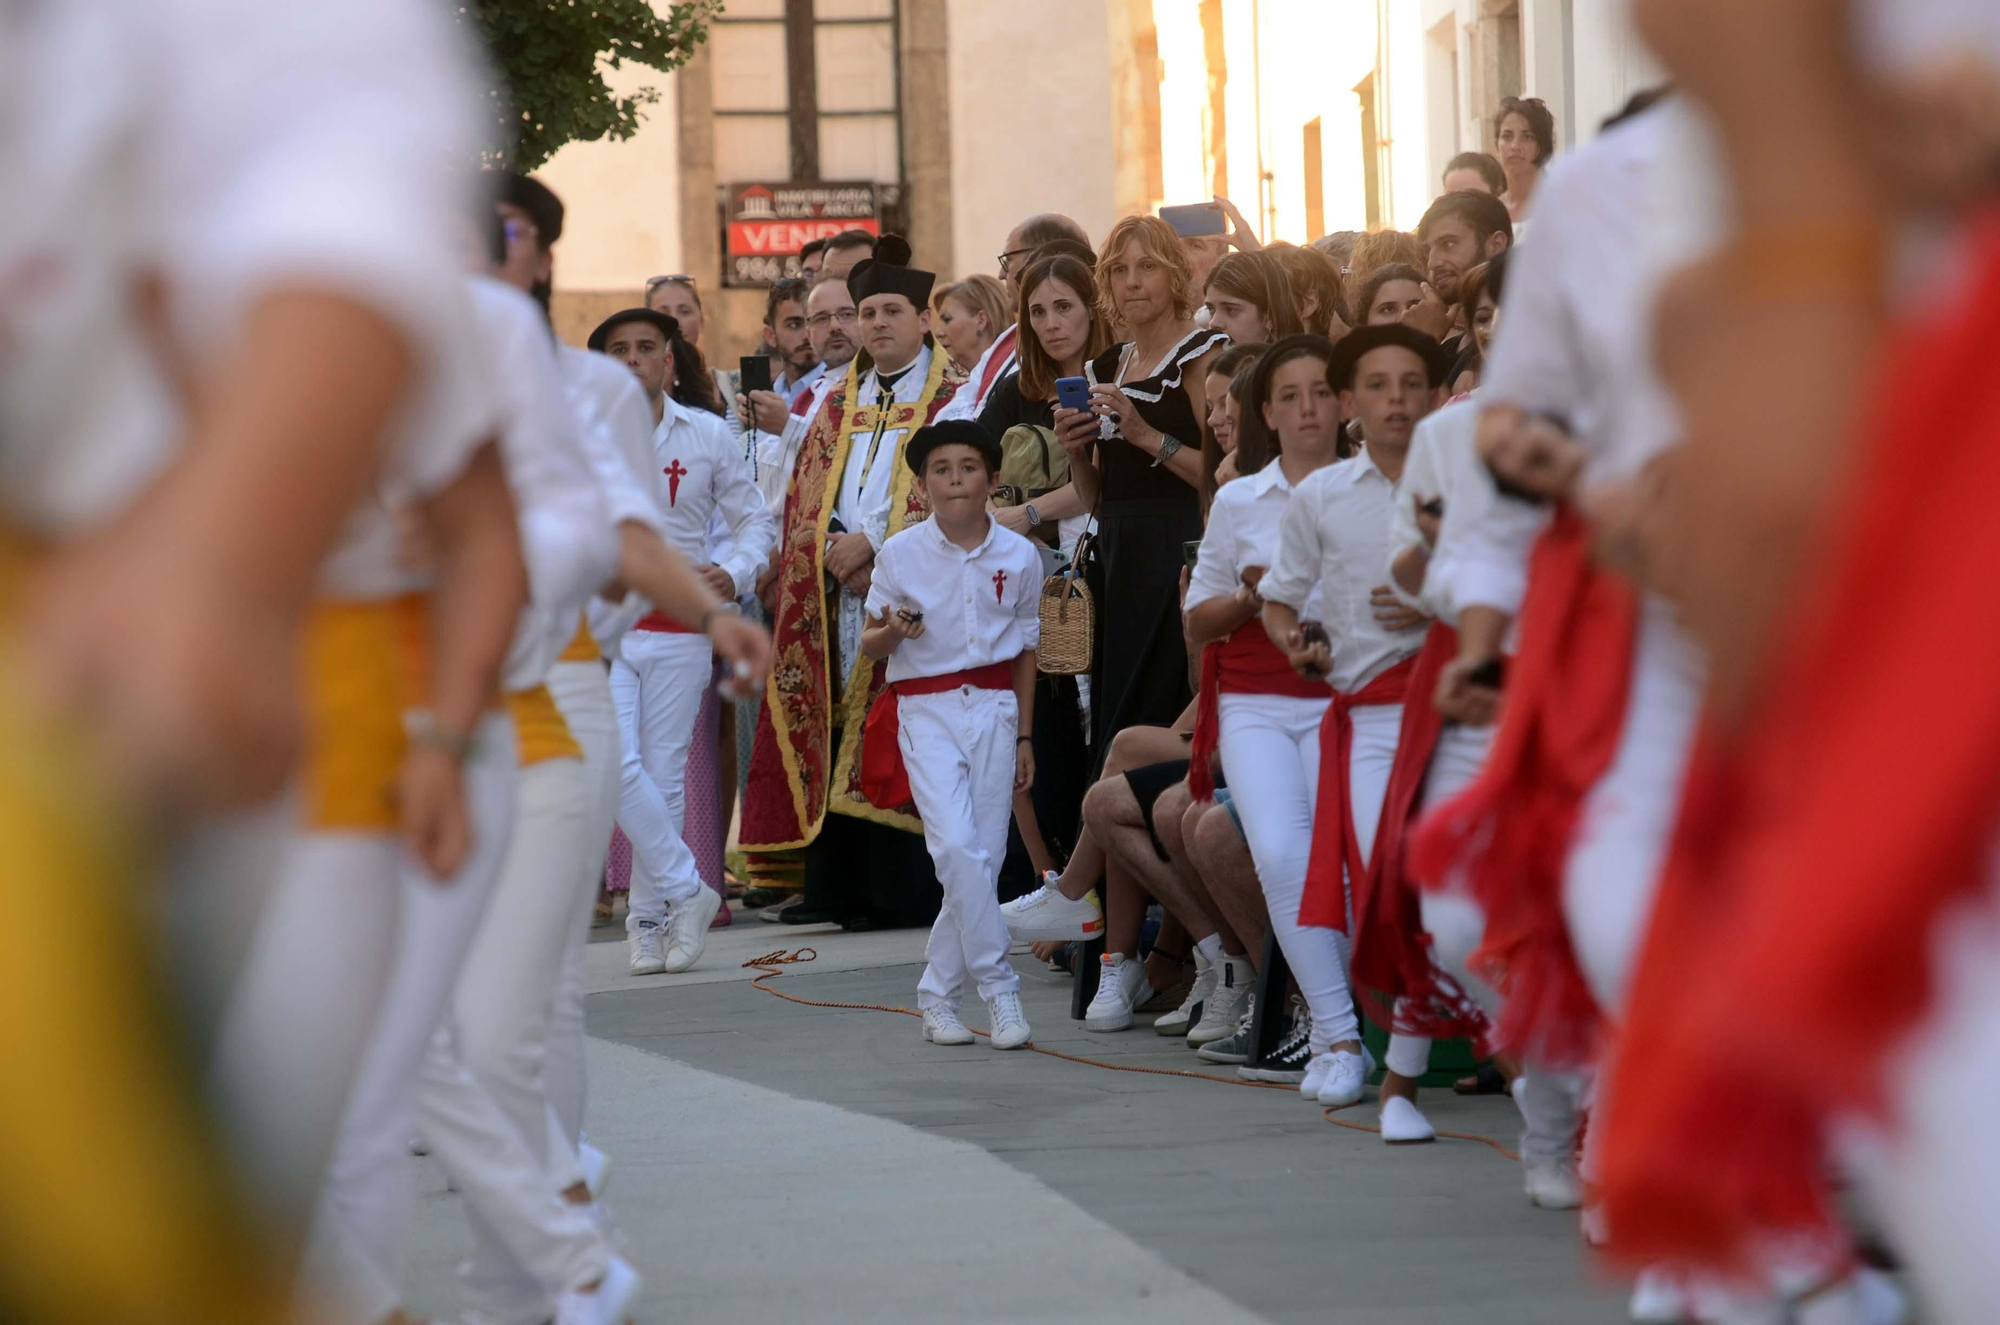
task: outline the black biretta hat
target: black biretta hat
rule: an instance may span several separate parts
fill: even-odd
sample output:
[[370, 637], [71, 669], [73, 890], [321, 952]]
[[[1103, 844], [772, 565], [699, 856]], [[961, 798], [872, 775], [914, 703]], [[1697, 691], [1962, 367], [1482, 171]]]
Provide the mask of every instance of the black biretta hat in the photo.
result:
[[555, 193], [534, 177], [503, 169], [490, 172], [493, 176], [494, 196], [497, 201], [511, 204], [526, 212], [536, 226], [539, 246], [547, 249], [560, 239], [564, 225], [565, 207]]
[[1411, 350], [1425, 363], [1430, 387], [1435, 388], [1444, 384], [1450, 372], [1451, 362], [1439, 341], [1424, 333], [1399, 323], [1357, 327], [1336, 343], [1328, 371], [1329, 380], [1336, 390], [1353, 390], [1360, 360], [1371, 351], [1388, 346], [1398, 346]]
[[991, 471], [997, 475], [1003, 460], [1001, 443], [978, 423], [967, 418], [934, 423], [919, 429], [906, 446], [905, 461], [914, 473], [921, 474], [929, 455], [942, 446], [956, 444], [972, 447], [985, 458]]
[[928, 301], [936, 280], [935, 273], [873, 259], [865, 259], [854, 266], [847, 279], [848, 288], [857, 305], [872, 296], [883, 294], [902, 294], [920, 311], [928, 307]]
[[616, 313], [605, 319], [590, 335], [586, 345], [591, 351], [602, 352], [612, 331], [624, 324], [635, 322], [649, 323], [659, 330], [669, 345], [680, 335], [678, 320], [669, 315], [647, 308], [630, 308]]

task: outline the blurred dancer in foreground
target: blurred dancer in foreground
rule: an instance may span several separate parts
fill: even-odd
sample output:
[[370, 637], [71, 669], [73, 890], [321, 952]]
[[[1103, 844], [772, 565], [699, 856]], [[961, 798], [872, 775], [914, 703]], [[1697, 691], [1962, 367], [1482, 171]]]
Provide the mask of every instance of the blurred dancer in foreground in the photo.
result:
[[[1637, 977], [1604, 1138], [1606, 1206], [1626, 1249], [1730, 1270], [1768, 1256], [1760, 1229], [1831, 1236], [1830, 1149], [1846, 1150], [1940, 1321], [1992, 1319], [1991, 1251], [2000, 1241], [2000, 1152], [1990, 1136], [1990, 1098], [2000, 1078], [1999, 710], [1990, 623], [2000, 618], [1989, 502], [2000, 473], [2000, 396], [1983, 343], [2000, 284], [2000, 12], [1942, 0], [1851, 7], [1829, 0], [1744, 5], [1677, 0], [1641, 5], [1651, 40], [1715, 122], [1739, 229], [1718, 255], [1684, 274], [1661, 308], [1660, 359], [1687, 412], [1687, 443], [1631, 524], [1641, 570], [1674, 592], [1713, 658], [1708, 715], [1657, 914]], [[1782, 70], [1742, 58], [1750, 46], [1788, 52]]]
[[[286, 888], [260, 908], [276, 827], [325, 821], [331, 807], [396, 794], [402, 813], [364, 833], [445, 869], [466, 847], [455, 770], [430, 740], [403, 746], [399, 654], [381, 643], [389, 609], [330, 604], [351, 564], [327, 557], [380, 527], [349, 519], [378, 489], [441, 494], [466, 467], [435, 463], [427, 438], [482, 436], [484, 405], [449, 257], [447, 166], [467, 148], [460, 55], [444, 22], [401, 0], [371, 0], [332, 14], [222, 0], [164, 8], [110, 0], [8, 9], [0, 25], [0, 167], [15, 187], [0, 238], [6, 326], [0, 349], [0, 482], [7, 528], [0, 708], [7, 759], [0, 822], [8, 868], [9, 1082], [0, 1138], [18, 1206], [5, 1215], [4, 1315], [35, 1320], [275, 1320], [288, 1254], [378, 991], [385, 919], [364, 879]], [[252, 920], [260, 932], [218, 1039], [217, 1079], [234, 1146], [259, 1184], [266, 1246], [245, 1237], [191, 1092], [200, 1067], [174, 1058], [176, 1046], [210, 1047], [208, 1020], [174, 1027], [142, 935], [126, 931], [177, 843], [222, 845], [173, 875], [167, 905], [196, 920], [167, 952], [179, 987], [204, 992], [228, 986]], [[348, 686], [297, 688], [330, 648], [359, 660]], [[226, 816], [274, 804], [298, 761], [302, 727], [311, 763], [297, 804], [248, 820]], [[507, 556], [495, 546], [488, 584], [507, 593]], [[66, 919], [79, 905], [99, 920], [85, 934]], [[445, 734], [453, 717], [434, 705], [426, 731]]]

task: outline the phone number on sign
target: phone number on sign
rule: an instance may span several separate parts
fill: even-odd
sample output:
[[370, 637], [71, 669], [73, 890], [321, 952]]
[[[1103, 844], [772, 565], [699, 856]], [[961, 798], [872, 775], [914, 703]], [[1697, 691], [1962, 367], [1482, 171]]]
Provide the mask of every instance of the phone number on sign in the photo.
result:
[[735, 285], [774, 284], [779, 281], [800, 274], [800, 262], [797, 256], [760, 256], [738, 255], [731, 258], [730, 283]]

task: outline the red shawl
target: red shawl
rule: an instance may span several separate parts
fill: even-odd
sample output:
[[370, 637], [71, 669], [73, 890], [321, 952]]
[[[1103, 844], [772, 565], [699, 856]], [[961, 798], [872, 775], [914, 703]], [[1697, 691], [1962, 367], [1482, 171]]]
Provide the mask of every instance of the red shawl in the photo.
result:
[[1348, 888], [1344, 886], [1343, 869], [1357, 891], [1366, 889], [1367, 865], [1362, 857], [1353, 821], [1350, 782], [1353, 732], [1352, 709], [1403, 703], [1416, 662], [1414, 654], [1392, 666], [1355, 692], [1333, 691], [1320, 728], [1320, 765], [1308, 867], [1297, 923], [1347, 931]]
[[1471, 966], [1507, 996], [1507, 1007], [1493, 1036], [1494, 1044], [1552, 1066], [1586, 1063], [1593, 1056], [1600, 1012], [1571, 950], [1562, 904], [1563, 875], [1582, 799], [1611, 763], [1623, 729], [1635, 642], [1637, 597], [1628, 583], [1592, 564], [1587, 526], [1573, 510], [1561, 505], [1534, 549], [1505, 707], [1486, 768], [1462, 793], [1429, 812], [1409, 842], [1409, 869], [1426, 887], [1441, 887], [1463, 871], [1487, 918], [1485, 938]]
[[1889, 1055], [1929, 1011], [1933, 935], [1951, 908], [1990, 886], [1990, 852], [2000, 825], [2000, 693], [1993, 632], [2000, 629], [2000, 532], [1991, 507], [2000, 486], [2000, 376], [1991, 368], [1990, 319], [2000, 295], [2000, 215], [1981, 230], [1964, 295], [1951, 307], [1897, 333], [1886, 349], [1853, 486], [1834, 513], [1821, 576], [1776, 644], [1760, 708], [1734, 744], [1704, 732], [1619, 1048], [1618, 1088], [1606, 1111], [1604, 1190], [1620, 1256], [1741, 1265], [1761, 1230], [1814, 1230], [1832, 1221], [1823, 1174], [1829, 1123], [1858, 1112], [1883, 1117]]

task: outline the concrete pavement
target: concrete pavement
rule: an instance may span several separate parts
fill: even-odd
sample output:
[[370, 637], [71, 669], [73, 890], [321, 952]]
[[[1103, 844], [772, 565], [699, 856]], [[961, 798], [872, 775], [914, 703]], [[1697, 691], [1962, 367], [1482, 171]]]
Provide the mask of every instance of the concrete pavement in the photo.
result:
[[[1518, 1166], [1472, 1141], [1390, 1149], [1374, 1136], [1331, 1126], [1295, 1093], [1109, 1070], [1032, 1054], [924, 1045], [912, 1016], [796, 1006], [751, 987], [741, 962], [780, 947], [814, 946], [820, 956], [769, 983], [805, 998], [914, 1007], [923, 936], [913, 931], [864, 935], [759, 924], [747, 917], [714, 934], [700, 968], [680, 976], [627, 978], [618, 933], [603, 930], [590, 951], [591, 1136], [617, 1163], [609, 1200], [649, 1284], [640, 1322], [1041, 1320], [1341, 1322], [1345, 1325], [1419, 1325], [1467, 1320], [1545, 1325], [1621, 1320], [1623, 1295], [1591, 1276], [1571, 1216], [1533, 1210], [1521, 1195]], [[1147, 1028], [1092, 1036], [1067, 1019], [1068, 982], [1017, 953], [1038, 1046], [1128, 1066], [1224, 1073]], [[412, 1262], [413, 1305], [451, 1319], [453, 1264], [466, 1246], [462, 1217], [436, 1166], [425, 1160]], [[1518, 1125], [1508, 1101], [1429, 1091], [1421, 1103], [1439, 1129], [1486, 1134], [1511, 1145]], [[966, 1021], [984, 1029], [983, 1009], [973, 1001]], [[1373, 1123], [1367, 1104], [1344, 1116]]]

